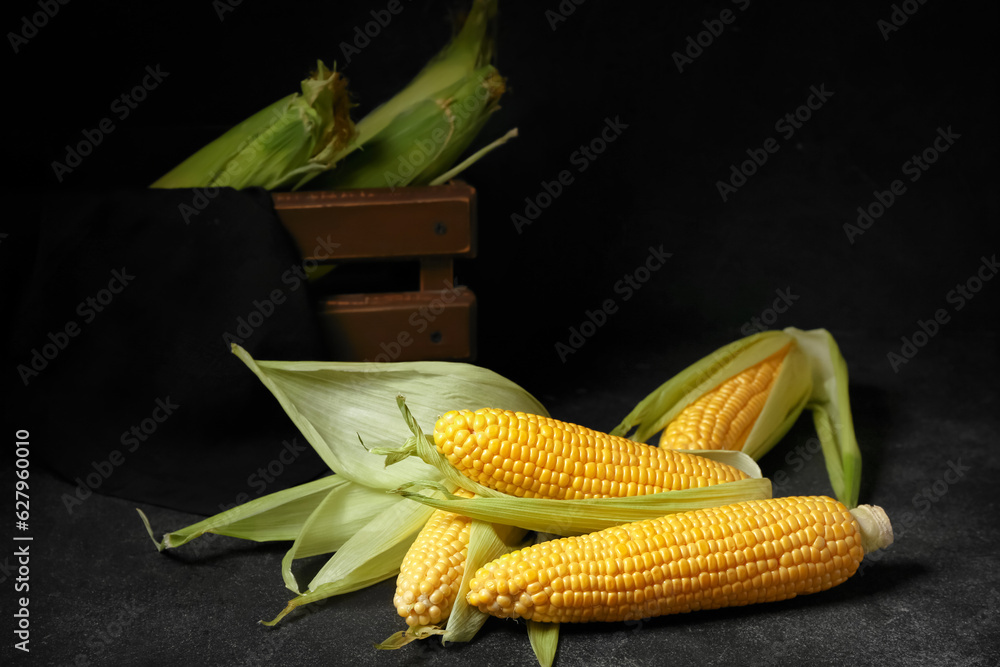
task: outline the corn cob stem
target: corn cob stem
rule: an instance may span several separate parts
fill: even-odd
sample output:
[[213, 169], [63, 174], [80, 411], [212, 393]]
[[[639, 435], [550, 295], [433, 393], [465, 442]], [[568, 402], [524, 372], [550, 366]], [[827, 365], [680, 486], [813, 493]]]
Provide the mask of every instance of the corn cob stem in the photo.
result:
[[892, 545], [894, 538], [892, 528], [888, 517], [881, 507], [869, 505], [861, 505], [849, 511], [859, 525], [862, 546], [865, 555]]

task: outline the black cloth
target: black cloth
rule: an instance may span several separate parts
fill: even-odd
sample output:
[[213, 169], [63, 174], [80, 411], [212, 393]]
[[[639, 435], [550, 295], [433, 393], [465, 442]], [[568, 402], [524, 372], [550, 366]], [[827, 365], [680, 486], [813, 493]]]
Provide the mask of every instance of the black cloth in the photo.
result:
[[323, 359], [324, 348], [297, 247], [276, 216], [269, 193], [262, 190], [138, 190], [55, 192], [36, 197], [38, 204], [3, 240], [6, 291], [5, 316], [10, 314], [8, 378], [16, 408], [10, 415], [13, 423], [31, 424], [34, 465], [44, 465], [78, 488], [62, 498], [70, 511], [94, 491], [202, 514], [219, 512], [219, 498], [231, 498], [233, 504], [303, 482], [325, 471], [325, 467], [254, 374], [230, 350], [229, 342], [241, 343], [256, 359]]
[[[879, 341], [865, 332], [836, 331], [852, 370], [851, 400], [863, 462], [861, 502], [883, 506], [896, 530], [896, 544], [863, 562], [863, 570], [834, 589], [785, 601], [617, 623], [563, 624], [556, 665], [567, 667], [599, 665], [839, 666], [990, 665], [1000, 650], [1000, 599], [995, 502], [998, 421], [994, 412], [975, 407], [998, 404], [996, 337], [953, 333], [922, 353], [919, 374], [882, 372], [886, 362]], [[434, 637], [394, 651], [377, 651], [372, 645], [407, 627], [392, 606], [395, 579], [304, 607], [270, 629], [256, 622], [273, 618], [293, 596], [280, 579], [281, 560], [290, 543], [261, 544], [219, 536], [205, 536], [175, 550], [156, 553], [130, 503], [100, 495], [69, 516], [57, 499], [71, 487], [42, 473], [33, 476], [32, 519], [32, 664], [157, 665], [179, 662], [218, 665], [445, 666], [536, 667], [523, 621], [489, 619], [472, 643], [444, 646]], [[605, 429], [614, 425], [664, 374], [705, 352], [704, 344], [672, 348], [634, 348], [621, 357], [646, 359], [650, 367], [573, 387], [557, 387], [545, 406], [560, 418]], [[775, 485], [775, 495], [830, 493], [823, 457], [809, 444], [816, 433], [808, 414], [759, 463]], [[198, 521], [201, 516], [142, 506], [158, 535]], [[308, 582], [328, 557], [319, 555], [295, 566], [302, 582]], [[974, 367], [979, 371], [956, 378], [954, 369]], [[113, 538], [104, 537], [105, 526], [118, 526]]]

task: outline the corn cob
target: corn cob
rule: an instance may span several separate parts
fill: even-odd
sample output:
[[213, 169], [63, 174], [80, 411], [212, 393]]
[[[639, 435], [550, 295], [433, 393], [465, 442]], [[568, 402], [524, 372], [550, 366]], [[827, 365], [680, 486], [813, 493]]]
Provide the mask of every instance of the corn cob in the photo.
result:
[[326, 174], [315, 183], [323, 187], [338, 189], [425, 185], [450, 167], [468, 147], [492, 113], [499, 109], [499, 100], [505, 91], [505, 81], [493, 66], [486, 65], [451, 85], [416, 103], [398, 116], [377, 134], [368, 139], [363, 149], [348, 156], [338, 168]]
[[659, 446], [677, 449], [713, 449], [740, 450], [765, 404], [790, 347], [786, 346], [779, 352], [727, 380], [692, 403], [673, 419], [662, 433]]
[[[393, 602], [399, 615], [404, 618], [410, 627], [437, 624], [448, 617], [458, 593], [464, 572], [470, 532], [471, 519], [460, 515], [438, 509], [432, 514], [409, 549], [401, 564]], [[459, 488], [455, 494], [468, 498], [474, 495]]]
[[451, 411], [442, 416], [435, 425], [434, 440], [436, 448], [457, 469], [474, 481], [499, 491], [516, 496], [564, 499], [628, 497], [665, 491], [707, 486], [747, 478], [746, 474], [731, 466], [701, 457], [647, 445], [545, 417], [490, 408], [475, 411]]
[[838, 501], [825, 497], [792, 497], [739, 503], [722, 507], [688, 512], [606, 529], [595, 533], [542, 543], [505, 555], [476, 571], [466, 600], [486, 613], [503, 618], [523, 618], [546, 622], [617, 621], [786, 599], [832, 588], [853, 575], [866, 553], [892, 543], [891, 527], [882, 509], [865, 505], [851, 512]]
[[269, 189], [284, 187], [298, 188], [319, 174], [330, 169], [335, 165], [355, 134], [355, 127], [350, 118], [350, 103], [346, 81], [338, 72], [328, 70], [323, 62], [319, 61], [315, 72], [301, 82], [301, 92], [287, 96], [243, 121], [186, 159], [152, 184], [152, 188], [180, 188], [231, 187], [239, 189], [257, 186]]

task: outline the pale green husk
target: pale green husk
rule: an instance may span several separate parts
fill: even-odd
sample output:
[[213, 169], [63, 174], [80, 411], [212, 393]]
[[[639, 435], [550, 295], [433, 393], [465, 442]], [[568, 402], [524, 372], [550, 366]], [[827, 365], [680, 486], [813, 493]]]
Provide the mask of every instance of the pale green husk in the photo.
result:
[[258, 541], [294, 540], [309, 516], [330, 492], [347, 484], [347, 480], [336, 476], [328, 476], [321, 479], [255, 499], [180, 530], [165, 534], [160, 541], [156, 540], [146, 516], [141, 510], [137, 510], [158, 550], [178, 547], [207, 533], [212, 533]]
[[[446, 510], [476, 519], [514, 525], [531, 530], [565, 536], [588, 533], [621, 524], [656, 518], [667, 514], [720, 506], [750, 500], [771, 498], [772, 486], [768, 478], [740, 480], [706, 487], [665, 492], [634, 497], [568, 500], [511, 497], [493, 498], [478, 497], [470, 499], [448, 494], [440, 484], [418, 482], [399, 488], [396, 492], [402, 496], [433, 508]], [[438, 492], [445, 497], [421, 493], [427, 490]]]
[[784, 331], [765, 331], [730, 343], [688, 367], [664, 383], [641, 401], [611, 433], [623, 435], [634, 429], [633, 440], [645, 441], [662, 430], [688, 405], [732, 376], [758, 363], [787, 345], [791, 346], [763, 409], [741, 450], [756, 460], [761, 458], [786, 434], [804, 409], [812, 411], [834, 493], [848, 508], [857, 506], [861, 466], [860, 452], [855, 439], [848, 397], [848, 382], [846, 364], [831, 334], [823, 329], [807, 331], [787, 327]]
[[256, 361], [241, 347], [233, 344], [233, 351], [259, 378], [272, 393], [307, 440], [331, 468], [343, 477], [362, 485], [389, 490], [413, 479], [437, 478], [436, 470], [413, 457], [387, 469], [378, 458], [368, 454], [358, 441], [359, 435], [368, 446], [395, 444], [407, 437], [407, 424], [398, 417], [397, 394], [405, 392], [408, 397], [408, 406], [416, 420], [433, 424], [439, 415], [454, 409], [477, 409], [487, 404], [509, 410], [548, 414], [543, 405], [523, 389], [494, 372], [469, 364], [446, 362], [292, 362]]
[[529, 545], [525, 538], [527, 531], [520, 527], [491, 523], [474, 519], [470, 528], [470, 537], [464, 573], [459, 592], [446, 625], [442, 641], [466, 642], [472, 639], [487, 619], [487, 615], [467, 603], [466, 596], [470, 589], [470, 583], [475, 574], [481, 567], [506, 553]]
[[[491, 371], [469, 364], [442, 362], [367, 363], [345, 362], [289, 362], [257, 361], [236, 344], [232, 350], [273, 394], [299, 429], [336, 475], [265, 496], [163, 537], [157, 544], [158, 549], [177, 547], [209, 531], [254, 540], [294, 540], [282, 563], [282, 576], [287, 586], [297, 594], [301, 591], [292, 571], [295, 559], [331, 552], [335, 553], [301, 593], [270, 624], [275, 623], [293, 609], [324, 598], [362, 588], [395, 575], [410, 544], [433, 510], [386, 492], [415, 477], [441, 480], [436, 470], [414, 458], [387, 470], [379, 459], [366, 452], [358, 438], [374, 443], [397, 443], [408, 434], [396, 403], [396, 392], [406, 391], [415, 416], [432, 423], [438, 415], [457, 406], [472, 408], [495, 404], [506, 409], [547, 414], [544, 406], [522, 388]], [[141, 517], [152, 536], [146, 516]]]
[[304, 522], [282, 562], [282, 575], [287, 587], [295, 593], [301, 592], [292, 570], [293, 562], [297, 559], [338, 551], [351, 539], [383, 512], [397, 504], [391, 496], [383, 491], [344, 480], [344, 484], [329, 493]]
[[858, 506], [861, 471], [861, 454], [856, 440], [848, 393], [849, 383], [847, 365], [833, 336], [825, 329], [805, 331], [789, 327], [786, 331], [792, 336], [809, 359], [813, 377], [811, 394], [806, 407], [812, 411], [815, 425], [822, 447], [829, 477], [837, 498], [849, 508]]
[[527, 620], [527, 629], [529, 640], [532, 648], [541, 667], [551, 667], [554, 661], [559, 639], [559, 623], [545, 623]]

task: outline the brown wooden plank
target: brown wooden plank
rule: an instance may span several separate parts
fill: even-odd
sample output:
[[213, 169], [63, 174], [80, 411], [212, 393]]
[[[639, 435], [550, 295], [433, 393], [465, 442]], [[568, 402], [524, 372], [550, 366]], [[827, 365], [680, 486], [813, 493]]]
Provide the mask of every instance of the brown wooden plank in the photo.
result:
[[328, 297], [321, 305], [321, 321], [334, 359], [376, 362], [423, 360], [472, 360], [475, 356], [475, 295], [464, 286], [442, 290], [377, 294], [359, 294]]
[[473, 257], [475, 253], [475, 190], [461, 181], [440, 186], [303, 192], [273, 194], [275, 208], [280, 218], [295, 240], [306, 260], [403, 259], [439, 256]]

